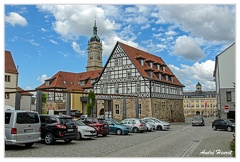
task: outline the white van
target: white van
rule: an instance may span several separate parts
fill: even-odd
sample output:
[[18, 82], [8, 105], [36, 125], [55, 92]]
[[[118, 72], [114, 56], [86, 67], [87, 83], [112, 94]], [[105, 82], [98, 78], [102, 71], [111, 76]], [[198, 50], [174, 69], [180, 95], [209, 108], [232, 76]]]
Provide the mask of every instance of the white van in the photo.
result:
[[31, 147], [35, 142], [37, 142], [41, 141], [41, 127], [40, 118], [38, 112], [31, 111], [25, 110], [27, 111], [21, 110], [5, 110], [5, 146], [10, 145], [19, 145], [23, 144], [27, 147]]

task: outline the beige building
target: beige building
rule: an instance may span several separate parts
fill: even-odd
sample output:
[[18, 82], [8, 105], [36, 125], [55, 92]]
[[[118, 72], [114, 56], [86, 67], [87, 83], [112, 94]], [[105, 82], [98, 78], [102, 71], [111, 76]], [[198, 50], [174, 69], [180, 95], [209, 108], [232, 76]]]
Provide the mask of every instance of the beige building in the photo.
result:
[[[22, 88], [18, 87], [18, 71], [15, 65], [12, 55], [10, 51], [5, 51], [5, 98], [5, 105], [8, 105], [17, 109], [26, 110], [31, 110], [31, 101], [33, 94], [30, 93], [23, 90]], [[16, 92], [20, 93], [19, 94], [19, 100], [16, 100], [17, 97]], [[6, 93], [6, 92], [10, 92], [8, 93]]]
[[190, 118], [198, 114], [204, 116], [216, 116], [217, 112], [217, 106], [216, 108], [217, 103], [216, 98], [216, 91], [202, 91], [202, 87], [200, 83], [198, 82], [196, 86], [196, 91], [192, 92], [183, 92], [184, 96], [183, 105], [184, 110], [184, 114], [185, 118]]

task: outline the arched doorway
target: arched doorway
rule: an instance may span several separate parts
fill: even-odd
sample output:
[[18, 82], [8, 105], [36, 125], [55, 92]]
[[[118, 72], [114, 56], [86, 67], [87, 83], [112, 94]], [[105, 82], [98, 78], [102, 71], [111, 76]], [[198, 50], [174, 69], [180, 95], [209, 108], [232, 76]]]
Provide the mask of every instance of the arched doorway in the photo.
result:
[[99, 115], [104, 115], [104, 108], [102, 108], [101, 110], [100, 108]]

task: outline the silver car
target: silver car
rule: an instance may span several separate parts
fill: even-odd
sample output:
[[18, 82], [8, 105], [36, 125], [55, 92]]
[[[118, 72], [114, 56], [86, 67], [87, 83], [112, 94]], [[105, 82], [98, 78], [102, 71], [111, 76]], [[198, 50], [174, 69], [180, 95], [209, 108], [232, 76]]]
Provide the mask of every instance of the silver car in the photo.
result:
[[147, 127], [145, 122], [141, 119], [135, 118], [128, 118], [123, 120], [119, 123], [122, 124], [127, 125], [131, 127], [131, 132], [135, 133], [142, 132], [140, 133], [147, 131]]
[[170, 129], [170, 124], [167, 122], [157, 119], [158, 118], [146, 117], [148, 118], [143, 118], [143, 119], [146, 123], [150, 123], [155, 125], [155, 129], [158, 130], [165, 130]]
[[5, 145], [19, 145], [23, 144], [27, 147], [31, 147], [34, 143], [41, 141], [41, 128], [40, 130], [41, 125], [39, 116], [38, 112], [31, 111], [13, 110], [5, 110]]

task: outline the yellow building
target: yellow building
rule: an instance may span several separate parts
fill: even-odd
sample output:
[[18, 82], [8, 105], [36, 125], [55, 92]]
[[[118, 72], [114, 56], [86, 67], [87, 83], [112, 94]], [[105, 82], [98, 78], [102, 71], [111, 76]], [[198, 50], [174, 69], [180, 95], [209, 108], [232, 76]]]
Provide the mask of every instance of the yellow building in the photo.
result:
[[202, 91], [202, 87], [200, 83], [198, 82], [196, 86], [196, 91], [192, 92], [183, 92], [184, 96], [183, 105], [184, 110], [184, 114], [185, 118], [188, 118], [193, 116], [197, 114], [204, 116], [216, 116], [217, 112], [217, 110], [216, 103], [217, 105], [216, 98], [216, 91]]

